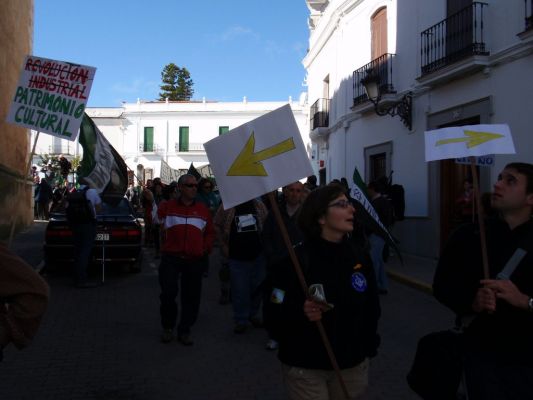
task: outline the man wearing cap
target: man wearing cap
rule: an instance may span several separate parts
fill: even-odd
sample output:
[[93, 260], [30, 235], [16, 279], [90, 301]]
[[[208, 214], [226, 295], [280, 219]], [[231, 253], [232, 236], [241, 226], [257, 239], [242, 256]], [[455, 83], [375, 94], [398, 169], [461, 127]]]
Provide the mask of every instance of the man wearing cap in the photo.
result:
[[[186, 174], [180, 177], [178, 181], [179, 196], [161, 203], [157, 211], [157, 216], [162, 226], [164, 239], [161, 249], [161, 262], [159, 268], [159, 281], [161, 289], [160, 300], [160, 312], [163, 331], [161, 338], [162, 342], [167, 343], [173, 340], [173, 331], [176, 327], [178, 341], [184, 345], [193, 345], [190, 335], [190, 331], [197, 318], [200, 303], [203, 268], [202, 258], [211, 252], [214, 239], [214, 230], [210, 213], [205, 205], [195, 200], [197, 193], [197, 181], [193, 175]], [[177, 328], [178, 307], [175, 300], [180, 289], [181, 312]], [[178, 281], [182, 282], [178, 289]]]

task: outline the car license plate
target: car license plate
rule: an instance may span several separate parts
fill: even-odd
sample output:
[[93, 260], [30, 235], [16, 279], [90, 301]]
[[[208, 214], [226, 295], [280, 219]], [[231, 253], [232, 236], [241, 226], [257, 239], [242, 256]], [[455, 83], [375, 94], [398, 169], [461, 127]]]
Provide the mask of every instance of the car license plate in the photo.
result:
[[109, 233], [97, 233], [96, 238], [97, 241], [109, 241]]

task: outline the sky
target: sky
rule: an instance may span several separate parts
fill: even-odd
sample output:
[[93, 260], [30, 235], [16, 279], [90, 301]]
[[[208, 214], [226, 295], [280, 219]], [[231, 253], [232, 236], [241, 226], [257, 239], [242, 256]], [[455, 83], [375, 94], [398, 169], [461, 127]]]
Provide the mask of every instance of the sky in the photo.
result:
[[165, 65], [172, 62], [189, 70], [194, 84], [193, 100], [242, 101], [245, 95], [249, 101], [287, 101], [290, 95], [295, 101], [306, 88], [302, 85], [306, 74], [301, 62], [307, 51], [309, 33], [307, 25], [308, 11], [305, 0], [96, 0], [84, 2], [68, 0], [35, 0], [33, 55], [41, 57], [96, 67], [96, 73], [88, 102], [89, 107], [118, 107], [123, 102], [134, 102], [138, 100], [158, 100], [161, 81], [161, 71]]

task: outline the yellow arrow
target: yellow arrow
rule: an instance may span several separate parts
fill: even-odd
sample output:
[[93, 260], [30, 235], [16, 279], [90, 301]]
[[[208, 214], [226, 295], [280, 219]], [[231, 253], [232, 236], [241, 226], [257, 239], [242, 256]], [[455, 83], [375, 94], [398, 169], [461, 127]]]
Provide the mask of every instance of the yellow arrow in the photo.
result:
[[227, 173], [227, 176], [269, 176], [261, 162], [265, 160], [295, 149], [293, 138], [290, 138], [270, 147], [255, 153], [254, 154], [255, 142], [254, 132], [252, 131], [251, 135], [243, 148], [230, 167]]
[[464, 133], [467, 137], [460, 138], [444, 139], [436, 142], [436, 146], [444, 145], [446, 144], [453, 143], [466, 142], [467, 148], [471, 148], [482, 144], [489, 141], [504, 137], [504, 135], [500, 134], [493, 133], [487, 132], [481, 132], [465, 130]]

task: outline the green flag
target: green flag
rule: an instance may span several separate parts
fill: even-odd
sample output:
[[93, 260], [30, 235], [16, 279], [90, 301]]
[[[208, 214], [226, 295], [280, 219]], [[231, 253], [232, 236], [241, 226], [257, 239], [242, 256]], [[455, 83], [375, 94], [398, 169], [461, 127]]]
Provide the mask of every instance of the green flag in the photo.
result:
[[365, 183], [364, 182], [357, 169], [357, 167], [354, 167], [353, 178], [354, 185], [355, 183], [367, 198], [368, 198], [367, 188]]
[[197, 180], [200, 180], [201, 176], [201, 175], [194, 166], [192, 162], [191, 163], [187, 173], [194, 176]]
[[116, 195], [111, 198], [111, 202], [117, 202], [125, 194], [128, 184], [127, 167], [123, 159], [107, 140], [88, 115], [85, 114], [80, 126], [79, 142], [83, 149], [83, 156], [78, 173], [80, 183], [85, 183], [90, 187], [96, 189], [101, 196]]

